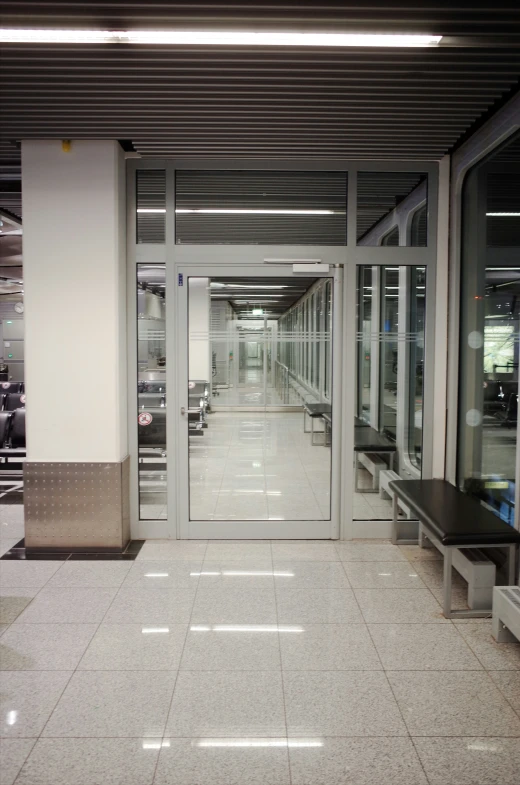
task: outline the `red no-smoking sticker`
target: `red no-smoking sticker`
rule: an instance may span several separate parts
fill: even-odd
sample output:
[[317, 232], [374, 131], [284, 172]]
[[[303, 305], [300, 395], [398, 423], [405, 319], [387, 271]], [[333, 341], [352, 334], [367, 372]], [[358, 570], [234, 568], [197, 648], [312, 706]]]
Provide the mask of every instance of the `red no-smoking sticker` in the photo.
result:
[[26, 402], [26, 398], [25, 394], [24, 394], [20, 396], [20, 403], [25, 404]]
[[6, 382], [2, 383], [2, 388], [5, 389], [9, 389], [11, 385], [10, 384], [9, 382]]
[[146, 426], [150, 425], [153, 419], [152, 414], [148, 412], [141, 412], [138, 417], [138, 421], [139, 425]]

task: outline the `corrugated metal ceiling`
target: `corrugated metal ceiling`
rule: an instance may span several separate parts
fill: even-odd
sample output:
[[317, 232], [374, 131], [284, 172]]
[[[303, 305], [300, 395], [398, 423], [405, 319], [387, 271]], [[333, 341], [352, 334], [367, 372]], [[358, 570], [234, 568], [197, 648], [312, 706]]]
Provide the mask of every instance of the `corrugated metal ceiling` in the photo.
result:
[[[130, 29], [135, 28], [268, 29], [385, 32], [418, 32], [444, 35], [442, 46], [426, 49], [322, 49], [307, 48], [183, 47], [135, 45], [2, 45], [0, 167], [19, 166], [19, 151], [5, 143], [26, 138], [114, 138], [131, 140], [136, 150], [144, 156], [295, 157], [438, 160], [492, 107], [517, 87], [520, 73], [520, 7], [517, 1], [494, 3], [410, 2], [390, 3], [318, 2], [307, 0], [276, 2], [170, 2], [52, 3], [18, 0], [3, 4], [1, 25], [7, 27]], [[3, 205], [7, 189], [5, 179], [0, 188]]]

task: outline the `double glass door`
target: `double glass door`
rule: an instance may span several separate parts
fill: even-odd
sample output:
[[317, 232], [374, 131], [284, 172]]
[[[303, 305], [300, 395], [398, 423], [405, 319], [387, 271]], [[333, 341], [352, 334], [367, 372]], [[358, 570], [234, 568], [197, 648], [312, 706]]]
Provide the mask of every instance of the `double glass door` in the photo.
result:
[[329, 538], [337, 536], [340, 411], [340, 352], [333, 336], [340, 322], [340, 270], [308, 264], [303, 272], [294, 273], [292, 265], [189, 265], [177, 267], [178, 438], [177, 507], [181, 538], [263, 539], [272, 538]]

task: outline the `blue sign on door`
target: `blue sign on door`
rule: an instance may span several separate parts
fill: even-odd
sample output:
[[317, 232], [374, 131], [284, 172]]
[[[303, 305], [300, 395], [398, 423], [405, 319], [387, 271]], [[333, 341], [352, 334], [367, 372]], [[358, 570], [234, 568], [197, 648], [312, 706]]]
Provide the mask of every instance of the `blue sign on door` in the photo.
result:
[[183, 286], [183, 274], [178, 273], [178, 286]]

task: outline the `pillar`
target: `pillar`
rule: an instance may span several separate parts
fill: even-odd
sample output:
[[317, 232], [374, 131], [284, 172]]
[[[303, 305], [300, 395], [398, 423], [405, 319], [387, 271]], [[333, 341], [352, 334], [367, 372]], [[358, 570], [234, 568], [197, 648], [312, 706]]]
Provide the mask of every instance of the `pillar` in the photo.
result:
[[129, 462], [127, 453], [126, 242], [125, 168], [124, 153], [116, 141], [72, 141], [69, 146], [58, 140], [22, 142], [23, 242], [27, 412], [27, 459], [24, 470], [26, 546], [30, 548], [121, 549], [129, 539]]

